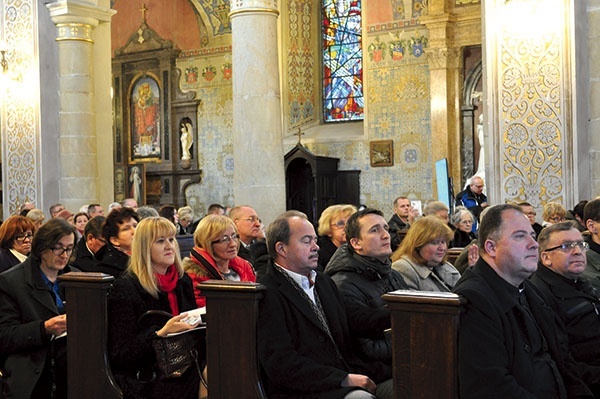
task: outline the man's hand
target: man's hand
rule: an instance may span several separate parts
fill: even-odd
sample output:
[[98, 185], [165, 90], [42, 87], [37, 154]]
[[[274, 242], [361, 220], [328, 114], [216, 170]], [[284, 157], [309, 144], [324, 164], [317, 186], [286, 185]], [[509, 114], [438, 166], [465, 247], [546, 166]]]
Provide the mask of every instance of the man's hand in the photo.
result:
[[67, 319], [66, 315], [59, 315], [45, 321], [44, 323], [44, 327], [47, 333], [47, 334], [51, 335], [58, 336], [66, 332], [67, 328]]
[[341, 385], [344, 387], [359, 387], [364, 389], [373, 394], [375, 393], [376, 385], [370, 378], [364, 375], [356, 374], [348, 374], [346, 378], [342, 381]]

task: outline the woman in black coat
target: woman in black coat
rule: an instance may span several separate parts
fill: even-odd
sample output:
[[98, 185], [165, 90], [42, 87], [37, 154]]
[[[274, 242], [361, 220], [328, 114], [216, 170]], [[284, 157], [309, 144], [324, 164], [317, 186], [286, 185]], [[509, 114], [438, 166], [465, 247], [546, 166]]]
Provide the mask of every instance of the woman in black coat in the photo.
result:
[[35, 229], [34, 223], [29, 219], [23, 216], [11, 216], [0, 225], [0, 272], [4, 271], [24, 261], [30, 253], [32, 240]]
[[[152, 342], [164, 338], [169, 334], [192, 329], [195, 325], [189, 324], [184, 320], [186, 311], [196, 308], [191, 279], [184, 273], [175, 236], [176, 226], [163, 217], [151, 217], [142, 220], [137, 227], [133, 242], [130, 264], [124, 275], [115, 281], [109, 295], [108, 304], [109, 356], [112, 372], [126, 399], [131, 398], [147, 399], [160, 398], [197, 399], [199, 387], [199, 377], [196, 366], [189, 367], [180, 377], [170, 378], [160, 378]], [[166, 322], [156, 319], [146, 321], [142, 317], [148, 310], [159, 310], [175, 315]]]

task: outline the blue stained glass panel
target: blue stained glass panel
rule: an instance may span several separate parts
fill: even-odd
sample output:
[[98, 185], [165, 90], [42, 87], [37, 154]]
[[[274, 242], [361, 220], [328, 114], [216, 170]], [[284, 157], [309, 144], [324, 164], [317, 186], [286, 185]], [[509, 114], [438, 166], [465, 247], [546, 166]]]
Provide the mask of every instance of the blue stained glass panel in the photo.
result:
[[363, 120], [364, 116], [364, 104], [362, 66], [362, 55], [361, 0], [323, 0], [323, 24], [322, 28], [323, 48], [323, 110], [325, 122], [335, 122]]

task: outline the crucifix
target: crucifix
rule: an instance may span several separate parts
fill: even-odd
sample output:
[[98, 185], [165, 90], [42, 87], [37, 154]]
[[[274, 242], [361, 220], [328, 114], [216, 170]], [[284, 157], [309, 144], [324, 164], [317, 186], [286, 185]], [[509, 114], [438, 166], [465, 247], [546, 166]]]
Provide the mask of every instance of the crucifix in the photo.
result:
[[298, 140], [297, 145], [302, 145], [301, 140], [301, 136], [305, 134], [301, 132], [301, 128], [299, 126], [298, 131], [296, 135], [298, 136]]
[[146, 12], [149, 10], [146, 7], [145, 3], [141, 6], [143, 7], [138, 10], [141, 11], [142, 15], [143, 22], [145, 23], [146, 21]]

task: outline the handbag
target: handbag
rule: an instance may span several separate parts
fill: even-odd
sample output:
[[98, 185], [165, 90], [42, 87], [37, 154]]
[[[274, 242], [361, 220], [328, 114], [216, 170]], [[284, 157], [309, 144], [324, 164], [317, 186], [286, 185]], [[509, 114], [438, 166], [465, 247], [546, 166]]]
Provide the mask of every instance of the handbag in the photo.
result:
[[[202, 325], [193, 329], [171, 334], [166, 337], [157, 337], [152, 340], [152, 346], [155, 352], [156, 366], [159, 378], [167, 379], [181, 377], [191, 366], [195, 367], [199, 376], [206, 363], [206, 349], [205, 338], [206, 326]], [[166, 312], [158, 310], [151, 310], [144, 313], [140, 318], [140, 323], [147, 323], [151, 321], [153, 325], [163, 325], [173, 316]]]

